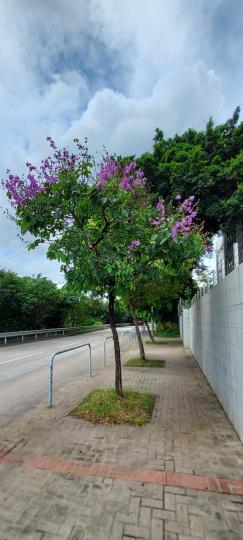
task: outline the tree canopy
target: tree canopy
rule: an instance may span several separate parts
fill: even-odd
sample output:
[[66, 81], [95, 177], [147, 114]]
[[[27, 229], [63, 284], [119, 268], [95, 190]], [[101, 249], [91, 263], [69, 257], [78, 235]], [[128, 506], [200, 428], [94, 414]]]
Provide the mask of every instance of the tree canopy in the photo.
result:
[[205, 130], [199, 131], [191, 128], [179, 135], [169, 138], [165, 138], [163, 131], [157, 127], [154, 137], [153, 151], [144, 153], [138, 160], [139, 165], [143, 168], [151, 191], [163, 197], [166, 201], [171, 200], [179, 193], [185, 198], [193, 194], [199, 202], [198, 207], [200, 221], [204, 222], [205, 230], [211, 233], [216, 233], [220, 228], [226, 231], [234, 229], [236, 223], [243, 219], [243, 122], [239, 122], [240, 108], [237, 107], [231, 118], [224, 123], [215, 126], [211, 117], [207, 124]]

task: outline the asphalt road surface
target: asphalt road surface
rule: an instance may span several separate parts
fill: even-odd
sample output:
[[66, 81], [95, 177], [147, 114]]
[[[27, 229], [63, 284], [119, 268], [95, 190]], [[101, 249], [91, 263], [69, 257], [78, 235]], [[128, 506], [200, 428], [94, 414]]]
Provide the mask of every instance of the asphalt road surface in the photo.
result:
[[[48, 360], [51, 354], [57, 351], [76, 345], [90, 342], [92, 349], [92, 365], [94, 370], [103, 369], [103, 349], [104, 337], [111, 335], [110, 329], [73, 336], [63, 337], [34, 342], [13, 345], [1, 346], [0, 351], [0, 427], [3, 427], [15, 417], [21, 415], [31, 407], [36, 405], [48, 397]], [[88, 349], [87, 347], [56, 356], [54, 363], [54, 390], [61, 387], [77, 378], [81, 374], [88, 374]], [[113, 345], [112, 340], [107, 340], [107, 351], [111, 358]], [[123, 330], [118, 328], [119, 333]]]

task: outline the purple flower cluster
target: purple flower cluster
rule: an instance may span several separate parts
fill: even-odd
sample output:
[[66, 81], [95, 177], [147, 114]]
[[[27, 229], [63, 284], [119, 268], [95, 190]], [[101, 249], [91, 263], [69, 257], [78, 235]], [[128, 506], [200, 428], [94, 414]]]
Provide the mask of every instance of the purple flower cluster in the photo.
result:
[[128, 247], [128, 250], [131, 251], [135, 248], [140, 246], [141, 243], [140, 240], [134, 240], [132, 241], [131, 241]]
[[78, 156], [69, 152], [65, 147], [61, 150], [57, 150], [55, 143], [51, 137], [46, 137], [51, 147], [54, 151], [54, 157], [48, 157], [44, 160], [42, 160], [39, 170], [29, 162], [25, 163], [29, 173], [22, 177], [12, 174], [7, 170], [8, 177], [7, 181], [2, 183], [10, 195], [13, 206], [20, 206], [27, 200], [34, 198], [40, 192], [45, 190], [46, 184], [51, 184], [56, 182], [59, 180], [59, 176], [62, 171], [67, 170], [74, 169], [78, 161]]
[[98, 174], [99, 180], [96, 185], [97, 189], [104, 189], [105, 186], [107, 181], [108, 180], [116, 176], [117, 176], [119, 168], [116, 160], [110, 158], [106, 160], [105, 160], [103, 164], [101, 166], [100, 170]]
[[33, 165], [28, 162], [27, 161], [26, 165], [28, 169], [28, 173], [26, 179], [19, 176], [11, 174], [10, 171], [7, 171], [8, 176], [8, 180], [3, 184], [5, 188], [9, 193], [11, 195], [11, 199], [14, 206], [21, 206], [27, 198], [28, 199], [33, 198], [38, 192], [42, 191], [43, 187], [33, 173], [36, 169]]
[[[77, 164], [78, 160], [78, 156], [75, 154], [69, 152], [67, 148], [63, 148], [62, 150], [56, 150], [53, 158], [49, 156], [46, 159], [41, 161], [40, 172], [42, 177], [47, 184], [56, 183], [59, 179], [59, 174], [63, 171], [67, 170], [74, 169]], [[55, 149], [54, 143], [51, 138], [51, 141], [50, 146]], [[46, 138], [49, 140], [50, 138]]]
[[[184, 200], [180, 205], [179, 210], [183, 215], [172, 227], [172, 238], [175, 239], [179, 236], [183, 236], [186, 237], [190, 234], [192, 225], [194, 221], [197, 216], [197, 211], [194, 206], [194, 202], [195, 198], [194, 196], [190, 196], [189, 198]], [[181, 201], [181, 196], [178, 195], [174, 198], [178, 201]]]
[[165, 222], [165, 216], [166, 210], [165, 205], [163, 199], [161, 199], [157, 202], [156, 207], [158, 214], [159, 215], [154, 218], [150, 218], [150, 220], [149, 220], [151, 225], [154, 226], [160, 225], [164, 220]]
[[134, 188], [136, 188], [142, 185], [145, 185], [146, 181], [146, 179], [142, 170], [141, 169], [137, 169], [137, 165], [136, 161], [132, 161], [124, 167], [123, 172], [122, 179], [120, 183], [119, 182], [119, 187], [127, 191], [131, 191]]
[[122, 189], [126, 191], [130, 191], [134, 188], [136, 188], [146, 183], [146, 179], [142, 170], [137, 168], [137, 164], [135, 161], [131, 161], [129, 164], [125, 165], [123, 169], [120, 168], [118, 163], [115, 159], [109, 158], [102, 164], [100, 170], [98, 174], [99, 179], [96, 185], [97, 189], [104, 189], [107, 181], [108, 180], [117, 176], [119, 178], [119, 182], [118, 186]]

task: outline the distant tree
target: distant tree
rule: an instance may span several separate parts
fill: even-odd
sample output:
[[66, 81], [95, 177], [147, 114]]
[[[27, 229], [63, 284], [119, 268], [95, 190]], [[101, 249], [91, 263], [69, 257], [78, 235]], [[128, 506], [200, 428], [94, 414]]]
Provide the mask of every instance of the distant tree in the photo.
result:
[[24, 314], [23, 312], [24, 326], [27, 328], [47, 328], [58, 327], [62, 324], [63, 314], [63, 305], [60, 297], [60, 293], [56, 285], [51, 280], [39, 274], [34, 277], [28, 277], [22, 278], [22, 282], [25, 293]]
[[23, 289], [21, 278], [18, 277], [16, 273], [2, 269], [0, 271], [0, 331], [13, 331], [18, 330], [22, 327], [19, 326], [23, 323], [24, 310], [25, 292]]

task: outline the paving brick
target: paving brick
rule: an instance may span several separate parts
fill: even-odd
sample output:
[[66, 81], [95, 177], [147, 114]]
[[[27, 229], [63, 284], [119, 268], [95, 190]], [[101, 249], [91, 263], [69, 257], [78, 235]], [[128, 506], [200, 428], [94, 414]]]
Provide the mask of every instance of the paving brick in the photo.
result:
[[188, 523], [188, 505], [179, 503], [177, 503], [176, 506], [176, 519], [181, 523]]
[[142, 498], [141, 505], [147, 507], [155, 508], [159, 508], [162, 509], [163, 507], [163, 501], [161, 500], [145, 498]]
[[179, 494], [183, 495], [187, 493], [189, 491], [185, 489], [180, 487], [169, 486], [165, 486], [165, 493]]
[[74, 526], [71, 532], [71, 534], [69, 538], [69, 540], [83, 540], [84, 536], [84, 530], [83, 528]]
[[151, 523], [151, 540], [163, 540], [163, 523], [160, 519], [152, 518]]
[[122, 523], [137, 524], [138, 520], [138, 514], [134, 514], [121, 512], [117, 512], [115, 516], [115, 521], [122, 522]]
[[195, 516], [191, 515], [190, 518], [190, 526], [192, 535], [202, 537], [204, 536], [205, 528], [205, 521], [202, 517], [198, 516]]
[[164, 508], [167, 510], [175, 511], [176, 507], [176, 501], [175, 496], [174, 494], [166, 493], [165, 492], [164, 501]]
[[77, 518], [68, 516], [58, 530], [58, 533], [59, 535], [65, 537], [63, 538], [68, 538], [70, 535], [75, 524]]
[[167, 510], [153, 509], [152, 512], [152, 517], [157, 519], [161, 519], [166, 520], [164, 519], [171, 520], [175, 520], [175, 512], [174, 512]]
[[[148, 507], [142, 506], [144, 507], [140, 507], [139, 520], [139, 526], [145, 526], [149, 527], [151, 518], [152, 510], [150, 507]], [[154, 510], [153, 511], [154, 513]]]
[[[32, 533], [27, 533], [29, 534], [21, 533], [18, 537], [19, 539], [24, 540], [43, 540], [43, 538], [45, 538], [44, 534], [46, 533], [42, 532], [34, 532]], [[15, 536], [11, 537], [14, 538], [14, 537]], [[60, 536], [59, 539], [60, 540]], [[7, 536], [6, 537], [7, 539]], [[10, 536], [9, 537], [10, 539]]]
[[175, 533], [165, 532], [164, 539], [165, 540], [178, 540], [178, 535]]
[[114, 540], [123, 540], [123, 538], [124, 524], [120, 522], [113, 522], [113, 524], [111, 532], [110, 538]]
[[180, 533], [179, 538], [179, 540], [195, 540], [195, 537], [187, 535], [181, 535]]
[[150, 530], [149, 528], [141, 527], [133, 525], [125, 525], [124, 531], [125, 535], [130, 536], [137, 538], [141, 538], [149, 540], [150, 538]]
[[183, 532], [182, 527], [177, 521], [170, 521], [166, 519], [165, 522], [165, 532], [176, 533], [176, 534], [181, 533]]

